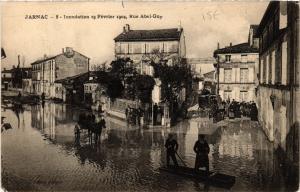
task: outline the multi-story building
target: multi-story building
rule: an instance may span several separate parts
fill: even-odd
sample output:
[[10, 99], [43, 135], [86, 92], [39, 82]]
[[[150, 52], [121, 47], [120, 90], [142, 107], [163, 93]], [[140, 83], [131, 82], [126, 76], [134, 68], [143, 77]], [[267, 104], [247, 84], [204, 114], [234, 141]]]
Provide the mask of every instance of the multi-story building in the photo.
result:
[[123, 32], [115, 38], [115, 58], [130, 58], [134, 63], [139, 72], [143, 74], [153, 74], [153, 68], [148, 64], [152, 58], [156, 56], [160, 57], [170, 64], [172, 64], [173, 60], [172, 58], [185, 58], [186, 51], [185, 48], [185, 39], [183, 29], [182, 27], [166, 29], [148, 30], [132, 30], [127, 23], [123, 28]]
[[243, 43], [235, 45], [230, 44], [230, 46], [223, 48], [219, 48], [214, 51], [214, 56], [218, 62], [215, 65], [217, 69], [217, 75], [216, 73], [217, 83], [217, 92], [221, 97], [222, 99], [227, 100], [227, 99], [239, 101], [256, 101], [256, 80], [257, 76], [258, 56], [259, 58], [257, 40], [255, 37], [257, 27], [255, 24], [250, 26], [248, 42]]
[[298, 2], [275, 1], [270, 2], [257, 30], [257, 34], [259, 38], [260, 47], [259, 52], [260, 57], [259, 68], [259, 83], [258, 96], [259, 118], [268, 138], [275, 143], [275, 146], [285, 151], [289, 160], [298, 164], [299, 150], [299, 134], [298, 130], [299, 124], [299, 112], [296, 111], [299, 106], [300, 95], [299, 88], [299, 60], [298, 56], [299, 52], [299, 6]]
[[46, 97], [55, 97], [55, 80], [65, 79], [67, 77], [78, 75], [89, 71], [89, 58], [72, 49], [71, 47], [67, 47], [66, 50], [62, 49], [62, 53], [52, 57], [43, 56], [45, 57], [32, 63], [32, 80], [33, 92], [38, 95], [44, 93]]

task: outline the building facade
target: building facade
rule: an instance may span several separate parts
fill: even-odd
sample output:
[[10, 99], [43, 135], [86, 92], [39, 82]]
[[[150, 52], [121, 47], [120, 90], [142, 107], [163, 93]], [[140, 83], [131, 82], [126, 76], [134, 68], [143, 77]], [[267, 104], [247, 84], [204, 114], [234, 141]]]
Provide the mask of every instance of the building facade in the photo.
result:
[[1, 88], [4, 90], [8, 90], [8, 89], [13, 87], [12, 84], [12, 69], [8, 69], [4, 68], [1, 73]]
[[142, 74], [153, 75], [153, 68], [149, 64], [152, 59], [156, 60], [155, 56], [160, 57], [160, 59], [164, 59], [167, 63], [172, 64], [174, 58], [185, 58], [186, 53], [185, 46], [185, 39], [183, 29], [182, 27], [168, 29], [148, 30], [132, 30], [128, 24], [126, 24], [123, 29], [123, 32], [114, 39], [115, 43], [115, 58], [130, 58], [133, 62], [138, 70]]
[[298, 2], [277, 2], [270, 2], [264, 15], [260, 23], [257, 33], [259, 37], [260, 48], [259, 52], [260, 56], [259, 69], [259, 73], [258, 106], [260, 110], [259, 118], [266, 134], [271, 141], [274, 141], [275, 147], [285, 151], [289, 160], [298, 164], [299, 148], [299, 135], [298, 131], [299, 121], [299, 112], [296, 111], [299, 104], [300, 95], [299, 90], [299, 60], [298, 56], [299, 52], [299, 6]]
[[80, 74], [85, 73], [89, 71], [89, 58], [75, 51], [71, 47], [67, 47], [66, 50], [63, 49], [61, 54], [51, 57], [44, 56], [44, 58], [36, 61], [32, 63], [32, 85], [34, 94], [41, 95], [43, 92], [47, 98], [55, 97], [56, 92], [55, 89], [55, 81]]
[[187, 58], [187, 63], [191, 68], [191, 70], [193, 78], [193, 90], [200, 93], [202, 89], [208, 86], [207, 88], [209, 88], [211, 92], [211, 93], [216, 91], [211, 89], [213, 87], [209, 86], [215, 84], [215, 78], [214, 74], [215, 72], [214, 63], [216, 62], [214, 57], [207, 57], [205, 58]]
[[[217, 72], [216, 76], [217, 82], [217, 92], [223, 100], [227, 100], [227, 99], [239, 101], [256, 101], [256, 86], [258, 69], [256, 68], [258, 65], [259, 59], [257, 43], [255, 43], [254, 40], [257, 42], [255, 36], [255, 32], [249, 34], [254, 37], [249, 38], [252, 42], [248, 41], [248, 42], [235, 45], [230, 44], [230, 46], [224, 48], [218, 49], [214, 51], [214, 55], [217, 61], [215, 65]], [[250, 31], [255, 31], [256, 26], [251, 24]]]

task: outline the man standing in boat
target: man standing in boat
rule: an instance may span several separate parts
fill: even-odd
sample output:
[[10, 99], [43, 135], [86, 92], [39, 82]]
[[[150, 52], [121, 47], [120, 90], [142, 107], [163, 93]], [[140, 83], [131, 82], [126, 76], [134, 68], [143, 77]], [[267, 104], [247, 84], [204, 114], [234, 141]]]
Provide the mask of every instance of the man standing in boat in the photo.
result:
[[170, 164], [170, 158], [172, 158], [173, 162], [176, 167], [178, 167], [178, 165], [177, 160], [175, 155], [178, 148], [178, 144], [174, 137], [173, 138], [173, 134], [169, 134], [168, 139], [166, 141], [165, 146], [167, 150], [167, 166], [171, 165]]
[[209, 160], [208, 155], [210, 151], [209, 145], [208, 144], [206, 140], [205, 141], [205, 136], [201, 134], [198, 135], [198, 139], [196, 142], [194, 146], [194, 152], [196, 153], [195, 170], [198, 171], [200, 167], [205, 167], [207, 176], [209, 173]]

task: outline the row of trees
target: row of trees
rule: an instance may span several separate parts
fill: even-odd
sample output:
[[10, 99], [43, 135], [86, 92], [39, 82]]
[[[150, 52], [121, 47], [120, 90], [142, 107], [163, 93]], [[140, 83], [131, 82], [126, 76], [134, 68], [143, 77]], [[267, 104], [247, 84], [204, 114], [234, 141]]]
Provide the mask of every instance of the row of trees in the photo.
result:
[[106, 86], [107, 90], [106, 91], [107, 95], [113, 100], [117, 98], [121, 97], [133, 100], [138, 99], [143, 103], [147, 103], [151, 102], [151, 95], [155, 82], [154, 78], [148, 75], [143, 75], [139, 74], [134, 66], [132, 61], [128, 58], [121, 58], [111, 62], [111, 67], [106, 70], [100, 69], [102, 70], [97, 71], [97, 78], [98, 82]]

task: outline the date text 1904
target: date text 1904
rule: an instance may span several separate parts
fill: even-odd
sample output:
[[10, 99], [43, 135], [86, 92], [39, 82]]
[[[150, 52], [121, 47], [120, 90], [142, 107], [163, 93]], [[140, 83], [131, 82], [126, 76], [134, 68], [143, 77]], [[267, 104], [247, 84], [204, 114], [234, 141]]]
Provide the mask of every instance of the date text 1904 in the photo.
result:
[[25, 15], [25, 19], [48, 19], [48, 15]]

